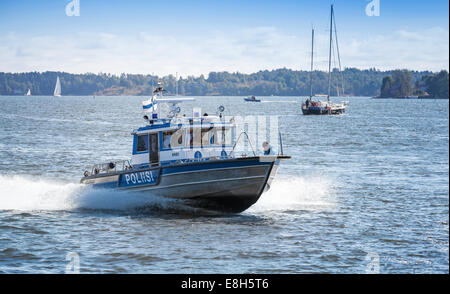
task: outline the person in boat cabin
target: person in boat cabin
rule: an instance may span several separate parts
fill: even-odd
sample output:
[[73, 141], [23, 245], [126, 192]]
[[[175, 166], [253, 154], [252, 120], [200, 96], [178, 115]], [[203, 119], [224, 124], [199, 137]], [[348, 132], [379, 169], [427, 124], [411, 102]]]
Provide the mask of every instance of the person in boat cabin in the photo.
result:
[[274, 152], [272, 147], [266, 140], [262, 145], [264, 149], [264, 155], [275, 155], [275, 152]]

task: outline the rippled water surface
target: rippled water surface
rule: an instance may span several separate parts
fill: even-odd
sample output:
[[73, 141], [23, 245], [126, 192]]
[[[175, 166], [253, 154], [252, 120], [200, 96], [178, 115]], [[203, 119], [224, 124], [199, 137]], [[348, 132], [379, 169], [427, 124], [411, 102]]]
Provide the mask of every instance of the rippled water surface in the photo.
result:
[[[378, 270], [382, 273], [449, 273], [449, 209], [449, 100], [376, 100], [365, 98], [349, 98], [350, 105], [346, 114], [341, 116], [303, 116], [296, 97], [263, 97], [263, 103], [243, 103], [239, 97], [200, 97], [195, 103], [205, 112], [215, 112], [217, 105], [224, 104], [227, 115], [277, 115], [284, 140], [284, 151], [293, 158], [283, 163], [271, 190], [263, 195], [257, 204], [241, 214], [229, 216], [202, 216], [185, 209], [181, 203], [137, 194], [91, 190], [78, 183], [85, 167], [94, 162], [129, 158], [131, 151], [131, 131], [143, 124], [141, 109], [142, 97], [2, 97], [0, 101], [0, 273], [63, 273], [75, 254], [79, 255], [80, 272], [105, 273], [359, 273]], [[186, 106], [187, 114], [194, 104], [189, 102]]]

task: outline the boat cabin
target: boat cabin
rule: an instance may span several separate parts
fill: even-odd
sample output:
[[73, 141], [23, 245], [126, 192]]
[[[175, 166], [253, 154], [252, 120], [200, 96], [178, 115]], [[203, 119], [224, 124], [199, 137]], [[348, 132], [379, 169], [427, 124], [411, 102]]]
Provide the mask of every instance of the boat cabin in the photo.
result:
[[231, 139], [235, 129], [235, 125], [230, 122], [226, 122], [219, 117], [213, 116], [204, 116], [196, 118], [188, 118], [184, 117], [180, 118], [149, 120], [149, 125], [140, 128], [132, 132], [133, 138], [133, 146], [131, 163], [133, 167], [160, 166], [176, 163], [180, 163], [205, 160], [212, 160], [228, 158], [233, 148]]

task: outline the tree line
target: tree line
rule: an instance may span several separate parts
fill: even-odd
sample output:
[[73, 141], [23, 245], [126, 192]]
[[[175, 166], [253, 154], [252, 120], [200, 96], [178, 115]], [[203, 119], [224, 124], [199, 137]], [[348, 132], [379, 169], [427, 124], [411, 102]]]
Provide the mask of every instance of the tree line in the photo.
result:
[[449, 74], [447, 71], [443, 70], [439, 73], [423, 75], [421, 79], [413, 81], [413, 77], [410, 71], [404, 70], [396, 70], [390, 75], [388, 75], [383, 78], [379, 97], [384, 98], [400, 98], [404, 97], [417, 96], [425, 98], [449, 98]]
[[[171, 94], [199, 96], [208, 95], [241, 96], [251, 95], [260, 96], [309, 96], [309, 89], [310, 71], [299, 71], [283, 68], [281, 69], [260, 71], [250, 74], [222, 72], [210, 72], [206, 78], [204, 75], [196, 76], [178, 77], [178, 83], [174, 75], [159, 77], [155, 75], [131, 74], [125, 74], [115, 75], [103, 73], [95, 74], [91, 73], [81, 74], [74, 74], [63, 72], [43, 72], [9, 73], [0, 72], [0, 95], [23, 95], [30, 89], [32, 95], [52, 95], [54, 90], [57, 76], [61, 79], [62, 95], [150, 95], [158, 81], [162, 82], [164, 88]], [[387, 82], [382, 78], [391, 76], [391, 88], [396, 86], [400, 78], [396, 71], [382, 71], [374, 69], [361, 70], [354, 68], [347, 68], [340, 73], [335, 69], [332, 74], [332, 82], [331, 95], [335, 96], [339, 94], [347, 96], [379, 96]], [[313, 80], [313, 94], [326, 94], [328, 90], [328, 73], [321, 71], [312, 72]], [[425, 77], [434, 77], [433, 73], [428, 71], [407, 71], [406, 81], [415, 84], [423, 82], [433, 86], [435, 81]], [[341, 77], [344, 82], [344, 93], [340, 87]]]

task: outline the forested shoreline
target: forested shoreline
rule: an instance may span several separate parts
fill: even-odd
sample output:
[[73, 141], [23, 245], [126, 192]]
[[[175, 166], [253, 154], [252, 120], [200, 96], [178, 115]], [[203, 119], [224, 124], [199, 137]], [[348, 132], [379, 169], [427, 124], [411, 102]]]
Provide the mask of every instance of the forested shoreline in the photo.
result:
[[[159, 79], [169, 94], [175, 94], [178, 85], [178, 94], [182, 95], [201, 96], [207, 95], [240, 96], [250, 95], [263, 96], [309, 96], [309, 71], [296, 71], [284, 68], [271, 71], [267, 70], [249, 74], [222, 72], [210, 72], [206, 78], [204, 75], [196, 76], [179, 77], [177, 83], [174, 75], [159, 77], [155, 75], [131, 74], [114, 75], [102, 73], [70, 74], [72, 73], [50, 71], [44, 72], [10, 73], [0, 72], [0, 95], [23, 95], [30, 89], [32, 95], [52, 95], [54, 89], [57, 76], [61, 79], [62, 95], [150, 95]], [[332, 95], [338, 95], [338, 83], [342, 77], [344, 81], [344, 96], [378, 96], [382, 95], [383, 78], [390, 76], [395, 76], [397, 71], [382, 71], [374, 69], [362, 70], [354, 68], [346, 68], [341, 74], [336, 69], [332, 75]], [[315, 94], [326, 94], [328, 87], [328, 76], [326, 72], [316, 71], [313, 74], [313, 88]], [[435, 73], [428, 71], [406, 71], [412, 87], [426, 81], [426, 77], [431, 77]], [[342, 95], [342, 89], [339, 93]]]
[[411, 72], [406, 70], [396, 70], [390, 75], [383, 78], [379, 98], [402, 98], [414, 96], [425, 98], [449, 98], [449, 73], [444, 70], [434, 74], [422, 76], [422, 79], [413, 81], [413, 77]]

